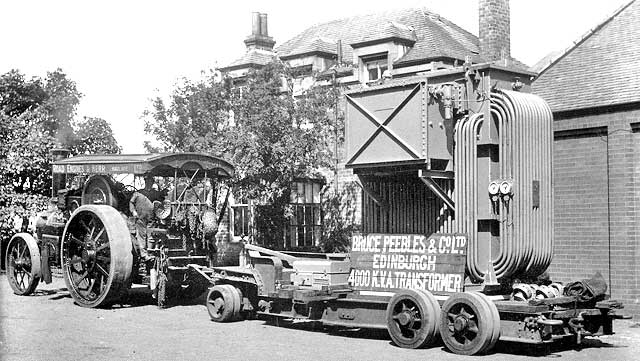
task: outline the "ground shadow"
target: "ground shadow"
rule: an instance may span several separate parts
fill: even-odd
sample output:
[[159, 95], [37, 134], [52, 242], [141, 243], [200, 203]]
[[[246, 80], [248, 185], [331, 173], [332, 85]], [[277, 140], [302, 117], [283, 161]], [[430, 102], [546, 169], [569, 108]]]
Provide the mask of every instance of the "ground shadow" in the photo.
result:
[[516, 342], [498, 342], [491, 353], [509, 354], [533, 357], [562, 357], [561, 353], [568, 351], [580, 351], [588, 349], [601, 348], [623, 348], [628, 346], [613, 345], [598, 339], [588, 338], [583, 340], [579, 345], [574, 342], [564, 341], [557, 341], [553, 343], [540, 345], [518, 343]]
[[62, 292], [66, 292], [68, 288], [60, 288], [58, 289], [37, 289], [33, 292], [31, 296], [38, 297], [55, 295]]
[[332, 336], [368, 339], [389, 340], [389, 336], [387, 330], [358, 328], [347, 328], [343, 327], [322, 325], [321, 321], [302, 321], [298, 320], [294, 321], [287, 319], [275, 317], [262, 316], [258, 316], [257, 319], [263, 321], [266, 326], [280, 327], [309, 332], [322, 332]]
[[152, 296], [153, 293], [147, 288], [132, 288], [128, 290], [125, 294], [121, 296], [119, 300], [115, 301], [109, 308], [113, 309], [128, 308], [132, 308], [148, 306], [157, 304], [157, 302]]

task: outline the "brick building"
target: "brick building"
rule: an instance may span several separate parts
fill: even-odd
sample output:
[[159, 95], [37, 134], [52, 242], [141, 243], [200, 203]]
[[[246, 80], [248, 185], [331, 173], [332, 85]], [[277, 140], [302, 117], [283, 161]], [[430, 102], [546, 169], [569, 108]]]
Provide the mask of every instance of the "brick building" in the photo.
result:
[[623, 301], [631, 314], [640, 315], [640, 172], [640, 46], [640, 2], [636, 0], [624, 6], [581, 38], [572, 46], [543, 68], [533, 84], [533, 91], [548, 102], [554, 114], [554, 163], [555, 235], [554, 258], [549, 271], [553, 279], [564, 281], [578, 277], [589, 277], [597, 271], [601, 272], [610, 285], [612, 297]]

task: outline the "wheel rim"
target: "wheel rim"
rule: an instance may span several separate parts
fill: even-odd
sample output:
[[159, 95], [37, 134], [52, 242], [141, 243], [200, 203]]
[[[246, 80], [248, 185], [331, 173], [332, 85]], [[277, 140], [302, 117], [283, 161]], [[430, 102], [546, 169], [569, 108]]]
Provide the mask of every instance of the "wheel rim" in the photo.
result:
[[74, 218], [75, 222], [69, 225], [69, 229], [65, 236], [65, 246], [63, 250], [65, 269], [73, 291], [85, 301], [89, 303], [94, 302], [103, 296], [110, 283], [111, 255], [110, 244], [104, 223], [94, 214], [89, 212], [83, 212]]
[[422, 347], [432, 342], [435, 338], [437, 326], [435, 310], [430, 298], [433, 295], [413, 290], [404, 290], [393, 296], [387, 309], [387, 325], [389, 333], [392, 339], [398, 346], [406, 348], [417, 348]]
[[454, 339], [463, 347], [470, 345], [476, 340], [479, 330], [477, 320], [477, 316], [471, 308], [464, 304], [460, 303], [455, 305], [447, 314], [449, 331]]
[[418, 305], [410, 299], [404, 299], [397, 303], [393, 310], [394, 312], [392, 318], [395, 322], [395, 324], [401, 335], [410, 342], [416, 338], [418, 333], [422, 327], [422, 313], [420, 310]]
[[495, 323], [493, 319], [493, 314], [488, 304], [479, 296], [475, 294], [466, 292], [453, 295], [444, 304], [442, 310], [443, 316], [441, 320], [440, 331], [443, 341], [448, 348], [455, 353], [465, 355], [471, 355], [484, 352], [490, 349], [493, 345]]
[[133, 262], [131, 240], [126, 223], [120, 213], [110, 206], [98, 205], [85, 205], [77, 209], [67, 224], [63, 236], [61, 248], [61, 255], [64, 278], [71, 295], [78, 304], [85, 307], [95, 307], [104, 306], [120, 297], [122, 291], [128, 288]]
[[17, 235], [11, 240], [7, 250], [7, 273], [10, 284], [15, 293], [22, 295], [26, 295], [32, 293], [39, 281], [39, 275], [36, 269], [40, 266], [33, 262], [39, 262], [39, 256], [32, 254], [31, 247], [23, 237]]
[[214, 322], [225, 322], [232, 321], [238, 317], [240, 309], [240, 293], [232, 285], [219, 285], [211, 288], [207, 296], [207, 303], [206, 305], [211, 318]]
[[210, 312], [213, 317], [217, 318], [221, 318], [224, 310], [225, 310], [225, 300], [221, 293], [215, 290], [208, 299], [208, 303]]

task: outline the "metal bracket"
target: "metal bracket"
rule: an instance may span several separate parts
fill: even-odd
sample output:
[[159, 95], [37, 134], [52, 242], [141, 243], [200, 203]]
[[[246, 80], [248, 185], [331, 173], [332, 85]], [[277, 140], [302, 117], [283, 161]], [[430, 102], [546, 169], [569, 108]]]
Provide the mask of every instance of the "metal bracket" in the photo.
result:
[[439, 185], [429, 176], [425, 176], [422, 170], [418, 170], [418, 175], [419, 179], [423, 181], [431, 191], [435, 194], [446, 204], [448, 208], [455, 212], [455, 205], [453, 201]]
[[381, 196], [368, 187], [365, 186], [365, 184], [360, 176], [358, 176], [358, 178], [355, 182], [363, 191], [366, 195], [370, 197], [378, 206], [387, 211], [389, 206], [387, 202], [383, 200]]

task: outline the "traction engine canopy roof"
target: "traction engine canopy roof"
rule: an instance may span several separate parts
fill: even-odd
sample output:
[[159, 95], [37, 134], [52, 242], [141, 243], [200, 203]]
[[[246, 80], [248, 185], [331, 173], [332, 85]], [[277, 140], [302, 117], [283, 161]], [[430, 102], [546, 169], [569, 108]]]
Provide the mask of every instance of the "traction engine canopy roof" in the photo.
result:
[[146, 174], [157, 176], [173, 177], [177, 172], [178, 176], [183, 175], [181, 171], [192, 171], [199, 170], [199, 177], [203, 177], [206, 170], [207, 177], [218, 178], [230, 178], [234, 173], [234, 167], [226, 160], [202, 153], [163, 153], [141, 154], [116, 154], [82, 155], [64, 159], [53, 162], [52, 169], [53, 173], [122, 174], [127, 173], [139, 175]]

